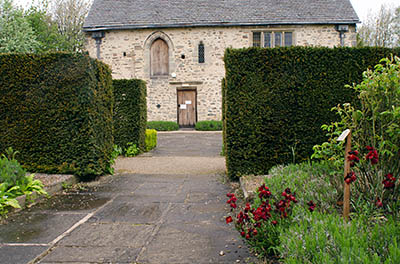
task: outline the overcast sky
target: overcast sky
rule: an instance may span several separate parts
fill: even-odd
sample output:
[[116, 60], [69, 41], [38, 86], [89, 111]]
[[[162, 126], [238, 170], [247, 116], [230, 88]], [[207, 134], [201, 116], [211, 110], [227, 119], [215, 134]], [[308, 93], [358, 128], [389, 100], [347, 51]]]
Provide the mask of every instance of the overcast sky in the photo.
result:
[[[385, 4], [393, 6], [400, 6], [400, 1], [398, 0], [349, 0], [352, 2], [353, 6], [355, 9], [361, 20], [365, 20], [365, 19], [369, 13], [370, 12], [377, 12], [382, 4]], [[24, 7], [24, 8], [29, 6], [32, 1], [33, 0], [14, 0], [15, 3]]]

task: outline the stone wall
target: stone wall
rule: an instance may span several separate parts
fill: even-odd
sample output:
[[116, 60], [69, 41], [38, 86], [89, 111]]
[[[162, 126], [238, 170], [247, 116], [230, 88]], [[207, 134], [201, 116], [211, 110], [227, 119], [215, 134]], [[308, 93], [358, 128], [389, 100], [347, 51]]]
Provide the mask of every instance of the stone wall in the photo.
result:
[[[148, 121], [156, 120], [177, 121], [177, 89], [197, 89], [197, 111], [198, 121], [207, 120], [221, 120], [221, 80], [225, 74], [223, 58], [226, 47], [239, 48], [252, 46], [252, 31], [266, 30], [289, 31], [293, 32], [293, 45], [312, 46], [325, 46], [329, 47], [340, 46], [339, 34], [336, 30], [334, 25], [305, 25], [307, 26], [241, 27], [209, 27], [187, 28], [151, 29], [123, 30], [106, 31], [101, 46], [101, 60], [111, 66], [113, 77], [117, 79], [127, 79], [136, 78], [146, 80], [148, 87]], [[158, 37], [165, 40], [169, 47], [169, 77], [162, 77], [154, 78], [150, 76], [150, 46]], [[349, 32], [345, 34], [345, 46], [354, 46], [356, 41], [355, 27], [351, 26]], [[96, 47], [95, 40], [88, 34], [87, 49], [91, 57], [96, 57]], [[204, 43], [205, 49], [205, 63], [198, 63], [198, 46], [200, 42]]]

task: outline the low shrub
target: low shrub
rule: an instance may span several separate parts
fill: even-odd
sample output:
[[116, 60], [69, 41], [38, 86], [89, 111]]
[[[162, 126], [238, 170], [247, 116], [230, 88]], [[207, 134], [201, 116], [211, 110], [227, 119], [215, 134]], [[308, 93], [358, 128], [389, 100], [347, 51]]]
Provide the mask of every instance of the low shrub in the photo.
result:
[[331, 164], [320, 162], [306, 162], [298, 164], [292, 164], [285, 166], [282, 165], [273, 167], [269, 172], [269, 176], [265, 180], [265, 184], [274, 190], [279, 189], [283, 186], [288, 187], [296, 193], [296, 197], [300, 204], [305, 204], [310, 201], [312, 201], [316, 204], [319, 211], [331, 213], [341, 209], [339, 207], [335, 207], [343, 192], [343, 176], [335, 177], [331, 175], [332, 171]]
[[[356, 180], [352, 187], [352, 206], [357, 211], [367, 211], [375, 213], [377, 204], [388, 212], [398, 214], [400, 207], [399, 200], [400, 196], [398, 179], [400, 172], [400, 164], [399, 160], [400, 148], [400, 57], [390, 59], [382, 59], [380, 64], [376, 65], [374, 70], [367, 70], [363, 75], [364, 79], [360, 84], [349, 87], [357, 92], [360, 103], [359, 107], [346, 104], [333, 108], [340, 117], [339, 121], [321, 127], [328, 132], [329, 140], [320, 145], [314, 146], [313, 158], [322, 160], [327, 163], [331, 163], [337, 175], [342, 174], [344, 161], [343, 148], [343, 142], [337, 142], [337, 137], [347, 128], [352, 129], [352, 148], [360, 154], [359, 162], [351, 169], [355, 174]], [[338, 190], [343, 189], [343, 182], [336, 186]]]
[[127, 157], [132, 157], [137, 156], [141, 152], [139, 148], [138, 149], [137, 145], [131, 142], [128, 142], [127, 145], [126, 149], [125, 147], [124, 155]]
[[15, 156], [18, 152], [13, 151], [11, 147], [6, 151], [7, 155], [2, 155], [0, 158], [0, 215], [3, 216], [7, 214], [9, 207], [20, 208], [20, 206], [18, 202], [15, 198], [19, 196], [26, 195], [28, 200], [30, 200], [30, 195], [34, 192], [39, 195], [47, 195], [43, 188], [43, 184], [38, 180], [34, 180], [34, 175], [26, 175], [26, 172], [15, 158]]
[[[229, 216], [225, 219], [227, 224], [234, 221], [237, 229], [253, 250], [261, 256], [269, 256], [277, 254], [276, 247], [280, 244], [279, 237], [281, 231], [288, 228], [298, 216], [297, 214], [304, 209], [297, 209], [295, 205], [299, 202], [296, 197], [296, 193], [289, 188], [287, 188], [280, 193], [273, 193], [273, 190], [264, 184], [258, 188], [258, 198], [253, 205], [247, 203], [245, 207], [238, 213], [236, 217]], [[228, 193], [229, 200], [226, 202], [231, 205], [232, 211], [237, 208], [236, 201], [237, 199], [234, 194]], [[311, 210], [315, 210], [315, 205], [310, 201], [313, 205]], [[310, 209], [312, 204], [307, 205]], [[278, 190], [282, 188], [281, 186]]]
[[113, 173], [114, 175], [114, 168], [111, 166], [114, 165], [116, 160], [118, 157], [119, 156], [123, 154], [123, 149], [119, 146], [115, 144], [114, 144], [112, 153], [111, 154], [110, 162], [109, 163], [110, 165], [108, 169], [108, 173], [112, 175]]
[[150, 121], [148, 122], [147, 123], [147, 128], [150, 129], [154, 129], [157, 131], [174, 131], [179, 130], [179, 126], [176, 122], [168, 121]]
[[223, 125], [222, 121], [200, 121], [196, 123], [195, 128], [196, 130], [203, 131], [222, 131], [222, 127]]
[[371, 222], [370, 219], [360, 216], [352, 219], [351, 223], [346, 223], [338, 214], [324, 214], [315, 212], [289, 226], [284, 232], [280, 232], [279, 239], [281, 242], [277, 249], [280, 253], [284, 263], [292, 264], [303, 263], [334, 263], [338, 264], [353, 263], [400, 263], [400, 223], [392, 218], [387, 219], [383, 222]]
[[157, 146], [157, 131], [154, 129], [147, 129], [146, 132], [145, 144], [146, 146], [146, 151], [149, 151], [153, 149]]
[[13, 150], [10, 146], [5, 152], [6, 154], [1, 157], [0, 160], [0, 183], [5, 183], [9, 186], [14, 186], [16, 183], [18, 181], [25, 177], [26, 173], [26, 171], [15, 158], [15, 155], [19, 153], [17, 151], [13, 151]]

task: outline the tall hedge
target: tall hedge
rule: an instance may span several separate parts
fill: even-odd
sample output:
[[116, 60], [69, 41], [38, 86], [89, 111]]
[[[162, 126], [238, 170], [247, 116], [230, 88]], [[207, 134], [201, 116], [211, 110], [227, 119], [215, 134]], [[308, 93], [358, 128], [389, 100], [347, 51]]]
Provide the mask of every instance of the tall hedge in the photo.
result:
[[145, 150], [145, 136], [147, 117], [146, 92], [146, 84], [144, 81], [135, 79], [127, 80], [123, 79], [121, 80], [113, 80], [115, 102], [114, 109], [114, 134], [115, 144], [125, 148], [128, 142], [131, 142], [135, 144], [143, 151]]
[[20, 152], [17, 157], [24, 167], [33, 172], [62, 173], [73, 173], [83, 178], [90, 178], [108, 171], [113, 142], [112, 129], [112, 116], [113, 98], [111, 72], [108, 66], [83, 54], [54, 53], [40, 55], [26, 54], [0, 54], [0, 153], [10, 146]]
[[361, 82], [362, 72], [378, 63], [384, 57], [390, 56], [391, 53], [400, 54], [400, 50], [377, 48], [318, 48], [294, 47], [289, 48], [263, 49], [259, 48], [237, 49], [228, 49], [225, 54], [226, 80], [226, 90], [224, 94], [226, 131], [226, 159], [228, 173], [231, 178], [236, 178], [243, 174], [266, 174], [273, 165], [289, 163], [293, 161], [300, 162], [309, 158], [313, 146], [326, 140], [324, 133], [321, 129], [321, 125], [335, 120], [336, 116], [330, 109], [340, 103], [356, 102], [356, 94], [344, 85]]

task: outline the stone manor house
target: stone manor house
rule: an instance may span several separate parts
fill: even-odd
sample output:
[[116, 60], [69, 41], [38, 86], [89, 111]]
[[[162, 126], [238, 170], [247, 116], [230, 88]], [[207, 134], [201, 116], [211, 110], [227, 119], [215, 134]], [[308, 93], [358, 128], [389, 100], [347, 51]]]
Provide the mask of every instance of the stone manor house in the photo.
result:
[[226, 48], [295, 46], [354, 46], [356, 41], [356, 24], [360, 21], [349, 0], [95, 0], [84, 24], [84, 30], [87, 35], [87, 49], [91, 57], [96, 57], [112, 67], [113, 78], [120, 79], [138, 78], [147, 81], [148, 121], [162, 120], [178, 122], [180, 126], [193, 126], [197, 121], [210, 120], [221, 120], [221, 80], [225, 74], [223, 58]]

